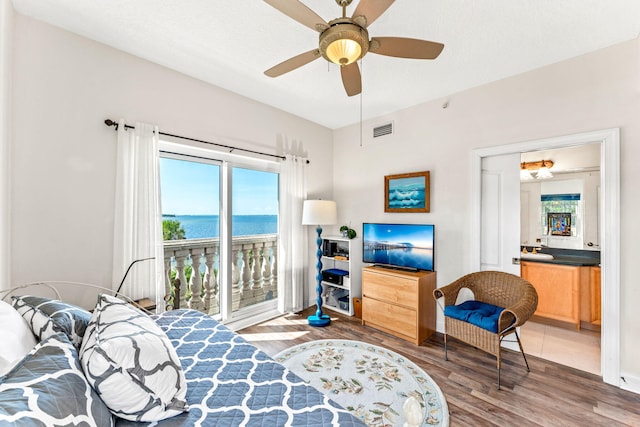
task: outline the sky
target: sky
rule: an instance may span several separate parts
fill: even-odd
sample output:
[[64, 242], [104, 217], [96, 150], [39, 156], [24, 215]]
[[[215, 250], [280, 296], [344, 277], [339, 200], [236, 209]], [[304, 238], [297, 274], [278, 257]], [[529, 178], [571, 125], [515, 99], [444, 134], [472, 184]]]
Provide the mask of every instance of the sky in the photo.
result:
[[[220, 166], [190, 161], [161, 158], [160, 165], [162, 210], [162, 214], [185, 215], [217, 215], [219, 211]], [[278, 174], [274, 173], [238, 168], [232, 168], [232, 197], [233, 215], [276, 215], [278, 211]]]
[[364, 239], [369, 240], [398, 243], [410, 242], [415, 246], [426, 248], [432, 248], [434, 241], [434, 227], [431, 225], [423, 224], [364, 224]]

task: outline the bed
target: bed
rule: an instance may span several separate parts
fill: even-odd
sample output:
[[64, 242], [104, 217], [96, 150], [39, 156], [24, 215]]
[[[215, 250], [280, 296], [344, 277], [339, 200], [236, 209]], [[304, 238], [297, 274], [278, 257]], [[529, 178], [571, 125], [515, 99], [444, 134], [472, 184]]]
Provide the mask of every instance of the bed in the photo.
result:
[[[170, 311], [157, 315], [147, 315], [126, 302], [101, 293], [92, 313], [54, 298], [11, 295], [11, 306], [35, 337], [35, 346], [18, 361], [0, 366], [0, 426], [9, 425], [176, 426], [364, 426], [361, 421], [263, 352], [217, 321], [195, 310], [185, 309]], [[8, 313], [7, 302], [1, 302], [0, 319], [5, 327], [16, 320], [14, 313]], [[165, 361], [152, 363], [141, 359], [146, 347], [151, 350], [152, 356], [167, 357]], [[109, 345], [119, 348], [111, 355]], [[135, 401], [147, 399], [141, 407]], [[15, 332], [19, 327], [4, 328]], [[34, 404], [34, 395], [41, 399]], [[143, 339], [148, 330], [153, 331]]]

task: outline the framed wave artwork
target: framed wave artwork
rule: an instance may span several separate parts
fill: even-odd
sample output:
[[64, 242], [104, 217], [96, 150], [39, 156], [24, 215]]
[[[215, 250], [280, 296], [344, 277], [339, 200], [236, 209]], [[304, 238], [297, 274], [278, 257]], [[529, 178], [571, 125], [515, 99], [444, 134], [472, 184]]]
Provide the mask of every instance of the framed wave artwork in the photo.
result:
[[430, 212], [430, 186], [429, 171], [392, 175], [385, 176], [385, 212]]

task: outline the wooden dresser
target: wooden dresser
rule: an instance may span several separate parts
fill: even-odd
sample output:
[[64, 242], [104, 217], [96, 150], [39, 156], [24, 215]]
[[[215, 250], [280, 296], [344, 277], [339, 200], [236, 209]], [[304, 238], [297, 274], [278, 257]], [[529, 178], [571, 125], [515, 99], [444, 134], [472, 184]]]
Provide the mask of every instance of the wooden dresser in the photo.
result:
[[376, 266], [362, 268], [362, 324], [372, 327], [419, 345], [426, 339], [435, 332], [436, 308], [433, 292], [436, 286], [436, 272], [414, 272], [390, 269]]

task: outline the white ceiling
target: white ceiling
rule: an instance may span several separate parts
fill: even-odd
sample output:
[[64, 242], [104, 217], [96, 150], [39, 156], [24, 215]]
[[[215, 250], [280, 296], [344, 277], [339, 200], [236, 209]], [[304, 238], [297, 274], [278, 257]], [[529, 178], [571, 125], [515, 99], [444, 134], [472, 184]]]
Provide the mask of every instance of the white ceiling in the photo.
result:
[[[445, 43], [444, 52], [434, 61], [402, 59], [369, 54], [362, 60], [363, 95], [349, 98], [344, 91], [337, 66], [329, 64], [322, 58], [275, 79], [264, 76], [263, 71], [293, 56], [317, 47], [318, 33], [290, 19], [260, 0], [12, 0], [17, 12], [52, 24], [253, 99], [292, 113], [330, 128], [339, 128], [359, 121], [362, 100], [362, 116], [365, 120], [435, 99], [444, 99], [451, 94], [638, 37], [640, 30], [640, 0], [398, 0], [368, 28], [370, 36], [398, 36], [425, 39]], [[334, 0], [302, 0], [307, 5], [327, 21], [340, 16], [341, 12]], [[350, 16], [358, 0], [346, 11]]]

